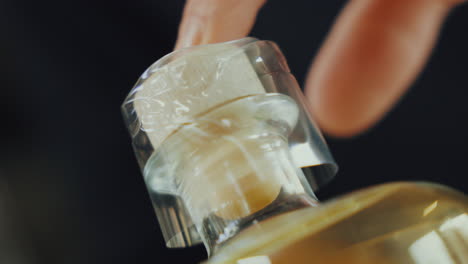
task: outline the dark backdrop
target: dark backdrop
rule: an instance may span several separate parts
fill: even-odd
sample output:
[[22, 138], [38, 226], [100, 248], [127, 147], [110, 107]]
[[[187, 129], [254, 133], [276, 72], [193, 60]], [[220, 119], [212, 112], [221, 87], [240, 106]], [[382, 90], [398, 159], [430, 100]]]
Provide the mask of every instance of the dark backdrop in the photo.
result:
[[[94, 264], [157, 263], [194, 263], [206, 257], [202, 246], [179, 251], [166, 249], [149, 201], [120, 113], [120, 104], [140, 74], [153, 62], [172, 50], [184, 1], [135, 0], [131, 1], [49, 0], [1, 0], [0, 5], [0, 78], [1, 92], [0, 115], [0, 223], [7, 227], [0, 233], [5, 252], [0, 256], [0, 263]], [[421, 180], [442, 183], [468, 193], [466, 165], [468, 161], [468, 91], [468, 67], [467, 6], [454, 10], [448, 21], [428, 66], [409, 92], [387, 118], [370, 131], [356, 138], [344, 140], [328, 139], [332, 151], [341, 168], [335, 180], [317, 195], [324, 199], [366, 186], [384, 182], [403, 180]], [[293, 72], [302, 84], [309, 64], [345, 1], [270, 0], [260, 14], [251, 36], [276, 41], [284, 51]]]

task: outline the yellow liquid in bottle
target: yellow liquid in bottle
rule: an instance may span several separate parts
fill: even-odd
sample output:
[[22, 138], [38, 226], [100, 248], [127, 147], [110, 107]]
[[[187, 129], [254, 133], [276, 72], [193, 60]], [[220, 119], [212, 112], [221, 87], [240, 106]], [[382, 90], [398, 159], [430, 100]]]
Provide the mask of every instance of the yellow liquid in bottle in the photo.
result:
[[468, 264], [468, 199], [464, 195], [445, 187], [422, 183], [395, 183], [369, 188], [326, 203], [317, 208], [302, 209], [252, 225], [219, 249], [207, 263], [212, 264], [224, 263], [243, 264], [304, 264], [308, 263], [319, 264], [333, 264], [337, 263], [360, 264], [374, 263], [393, 264]]

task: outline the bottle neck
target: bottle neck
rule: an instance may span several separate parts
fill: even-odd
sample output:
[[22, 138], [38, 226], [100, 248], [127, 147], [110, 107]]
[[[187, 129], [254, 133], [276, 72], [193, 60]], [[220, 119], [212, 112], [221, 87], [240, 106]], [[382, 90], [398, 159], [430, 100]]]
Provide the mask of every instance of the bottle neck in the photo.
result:
[[[170, 179], [170, 181], [154, 184], [163, 192], [172, 193], [181, 200], [190, 220], [207, 248], [209, 254], [213, 254], [221, 246], [247, 227], [278, 214], [313, 205], [315, 196], [302, 171], [293, 161], [287, 138], [296, 125], [298, 113], [297, 105], [288, 98], [270, 96], [254, 100], [243, 98], [226, 104], [205, 113], [192, 122], [186, 124], [171, 135], [158, 150], [162, 161], [157, 167], [159, 172], [154, 171], [154, 175], [161, 179]], [[165, 182], [168, 187], [163, 189]]]
[[213, 255], [229, 241], [234, 238], [243, 231], [262, 222], [274, 217], [297, 210], [317, 206], [319, 201], [306, 194], [299, 194], [293, 195], [281, 192], [275, 200], [269, 205], [257, 212], [243, 218], [230, 220], [221, 218], [215, 215], [212, 215], [204, 220], [199, 232], [203, 240], [206, 249], [209, 255]]
[[253, 126], [244, 131], [238, 131], [217, 139], [212, 142], [204, 142], [203, 147], [199, 146], [196, 152], [189, 143], [190, 137], [183, 139], [184, 144], [192, 149], [191, 155], [183, 162], [189, 170], [181, 174], [179, 192], [201, 238], [209, 254], [213, 254], [220, 247], [247, 227], [279, 214], [315, 205], [317, 201], [301, 169], [294, 164], [291, 156], [286, 138], [273, 130], [268, 132], [263, 128], [263, 132], [252, 138], [257, 127]]

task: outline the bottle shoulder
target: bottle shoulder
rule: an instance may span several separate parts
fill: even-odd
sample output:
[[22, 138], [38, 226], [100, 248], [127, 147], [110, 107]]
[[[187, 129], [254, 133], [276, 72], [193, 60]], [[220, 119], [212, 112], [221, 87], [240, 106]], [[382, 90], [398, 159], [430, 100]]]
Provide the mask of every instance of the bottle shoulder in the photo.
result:
[[[314, 258], [317, 263], [322, 259], [330, 263], [338, 250], [348, 263], [368, 263], [362, 259], [369, 255], [369, 263], [377, 261], [381, 263], [403, 263], [400, 258], [399, 262], [384, 262], [394, 255], [406, 254], [405, 259], [413, 258], [411, 254], [415, 254], [434, 246], [436, 242], [418, 242], [429, 234], [436, 234], [440, 241], [447, 241], [454, 237], [463, 242], [451, 241], [444, 243], [439, 248], [455, 246], [447, 244], [457, 244], [460, 252], [468, 252], [467, 244], [468, 238], [468, 199], [465, 195], [444, 186], [427, 183], [391, 183], [363, 189], [329, 201], [317, 207], [302, 209], [278, 216], [252, 225], [222, 247], [207, 263], [211, 264], [226, 263], [294, 263], [307, 263], [300, 260]], [[463, 253], [451, 252], [459, 259], [466, 257]], [[360, 262], [352, 262], [353, 255], [359, 256]], [[451, 226], [448, 238], [443, 229]], [[256, 262], [246, 262], [251, 258]], [[465, 263], [463, 262], [446, 262], [450, 263]], [[397, 252], [387, 254], [392, 250]]]

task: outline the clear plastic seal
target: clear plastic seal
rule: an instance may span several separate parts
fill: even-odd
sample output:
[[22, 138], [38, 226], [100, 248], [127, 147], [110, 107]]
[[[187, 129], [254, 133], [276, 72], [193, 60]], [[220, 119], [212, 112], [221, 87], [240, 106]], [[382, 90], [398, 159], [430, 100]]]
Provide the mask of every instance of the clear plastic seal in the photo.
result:
[[238, 231], [240, 225], [252, 220], [252, 216], [267, 210], [270, 205], [282, 201], [278, 197], [314, 196], [313, 191], [329, 181], [336, 173], [337, 167], [321, 134], [311, 118], [306, 101], [279, 48], [272, 42], [247, 38], [219, 44], [204, 45], [176, 51], [160, 59], [144, 72], [122, 105], [122, 111], [133, 141], [133, 147], [142, 170], [166, 243], [168, 247], [182, 247], [204, 242], [208, 244], [218, 244]]

